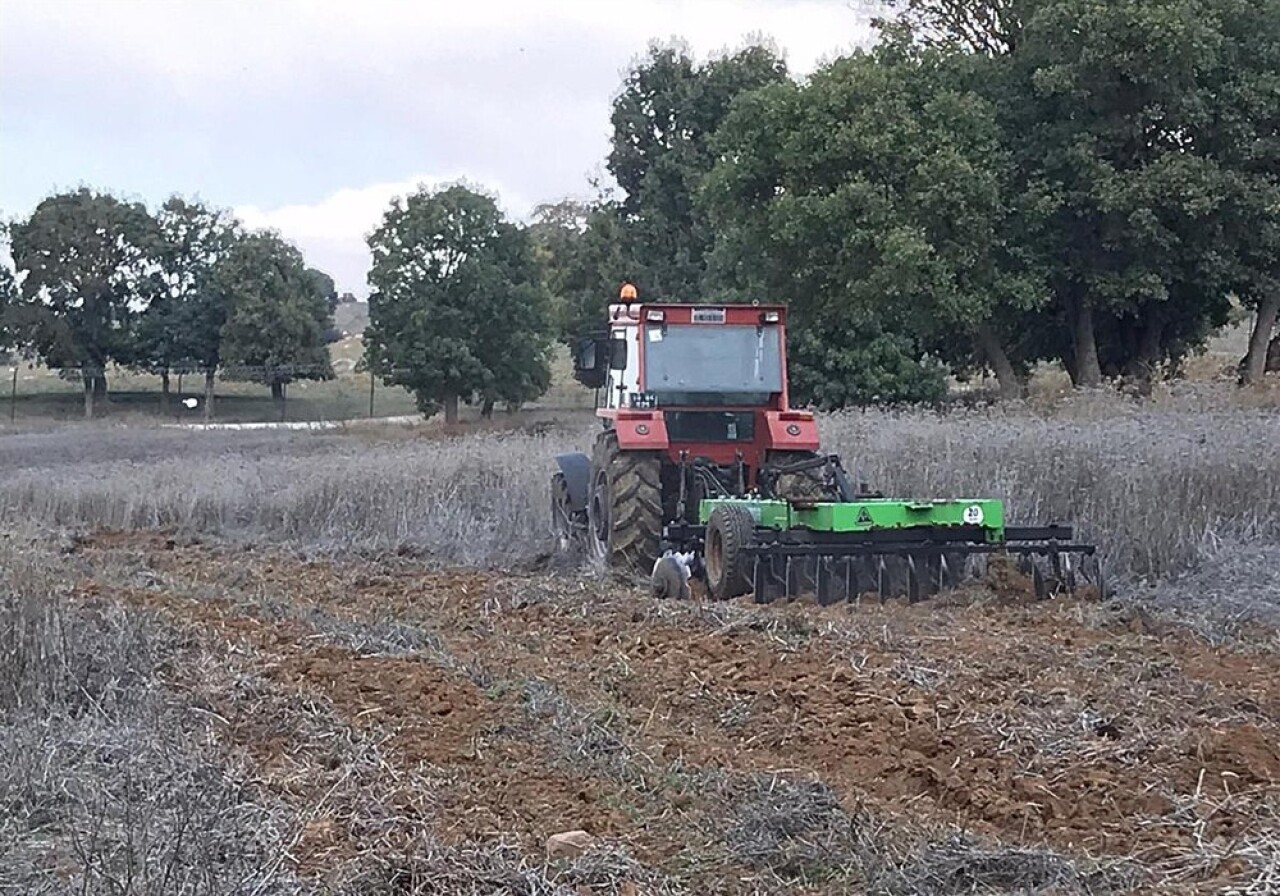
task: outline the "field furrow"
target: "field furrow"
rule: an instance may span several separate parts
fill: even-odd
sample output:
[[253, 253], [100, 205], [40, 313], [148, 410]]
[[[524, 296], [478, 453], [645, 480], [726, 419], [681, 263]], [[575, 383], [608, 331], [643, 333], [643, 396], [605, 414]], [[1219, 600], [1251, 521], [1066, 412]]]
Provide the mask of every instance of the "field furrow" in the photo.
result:
[[[532, 852], [552, 832], [580, 827], [625, 846], [648, 868], [721, 883], [733, 867], [740, 881], [866, 880], [871, 856], [889, 851], [868, 829], [891, 830], [900, 856], [896, 874], [933, 839], [962, 831], [995, 847], [1060, 855], [1087, 868], [1100, 858], [1116, 889], [1130, 859], [1190, 886], [1210, 888], [1251, 873], [1251, 856], [1280, 833], [1280, 659], [1274, 651], [1218, 648], [1175, 626], [1086, 601], [1035, 602], [978, 594], [914, 606], [818, 607], [658, 602], [623, 586], [565, 576], [448, 571], [405, 559], [310, 561], [286, 552], [176, 543], [161, 536], [103, 536], [80, 549], [80, 556], [113, 573], [95, 575], [96, 587], [138, 604], [162, 608], [190, 629], [241, 645], [258, 674], [293, 693], [319, 695], [350, 727], [379, 742], [392, 774], [427, 774], [435, 783], [423, 823], [451, 843], [485, 842], [506, 833]], [[760, 782], [804, 790], [817, 808], [797, 821], [767, 799]], [[368, 833], [334, 821], [314, 849], [360, 848]], [[822, 860], [799, 846], [825, 837]]]

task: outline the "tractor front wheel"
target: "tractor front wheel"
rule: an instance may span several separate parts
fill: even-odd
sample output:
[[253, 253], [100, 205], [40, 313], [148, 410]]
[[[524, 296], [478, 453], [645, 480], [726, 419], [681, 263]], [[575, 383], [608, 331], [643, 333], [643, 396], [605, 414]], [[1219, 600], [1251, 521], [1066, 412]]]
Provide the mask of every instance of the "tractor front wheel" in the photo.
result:
[[715, 507], [709, 518], [706, 530], [704, 563], [708, 590], [714, 598], [726, 601], [752, 591], [752, 559], [747, 550], [754, 541], [756, 523], [747, 508], [725, 504]]
[[615, 432], [607, 430], [598, 438], [593, 452], [588, 510], [588, 540], [594, 557], [611, 566], [648, 573], [657, 559], [662, 530], [661, 456], [652, 451], [621, 451]]

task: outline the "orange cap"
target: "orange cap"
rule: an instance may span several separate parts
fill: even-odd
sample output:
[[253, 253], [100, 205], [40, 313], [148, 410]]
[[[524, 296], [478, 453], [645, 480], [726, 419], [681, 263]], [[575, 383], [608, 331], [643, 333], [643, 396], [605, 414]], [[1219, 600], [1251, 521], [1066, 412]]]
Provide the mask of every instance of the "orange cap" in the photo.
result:
[[633, 300], [637, 298], [638, 294], [636, 289], [631, 283], [625, 283], [622, 287], [620, 293], [620, 298], [624, 300]]

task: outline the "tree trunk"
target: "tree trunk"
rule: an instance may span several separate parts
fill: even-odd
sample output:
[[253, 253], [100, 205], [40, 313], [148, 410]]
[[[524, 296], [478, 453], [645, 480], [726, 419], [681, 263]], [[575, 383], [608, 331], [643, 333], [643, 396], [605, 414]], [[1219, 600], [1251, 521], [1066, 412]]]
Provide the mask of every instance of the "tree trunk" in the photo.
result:
[[162, 385], [161, 404], [161, 411], [162, 415], [168, 416], [171, 404], [170, 374], [167, 368], [161, 372]]
[[491, 399], [487, 398], [483, 401], [481, 415], [483, 419], [487, 420], [492, 419], [495, 402]]
[[980, 351], [994, 370], [999, 386], [1000, 397], [1004, 399], [1018, 399], [1024, 395], [1024, 384], [1014, 368], [997, 335], [988, 322], [979, 325], [976, 334], [976, 341]]
[[205, 374], [204, 403], [204, 418], [205, 422], [211, 421], [213, 416], [215, 392], [214, 387], [215, 369], [206, 369]]
[[93, 388], [95, 400], [102, 400], [106, 399], [108, 392], [108, 384], [104, 371], [95, 375], [93, 381]]
[[1249, 348], [1240, 380], [1241, 385], [1261, 385], [1265, 377], [1271, 334], [1277, 318], [1280, 313], [1280, 289], [1273, 289], [1261, 298], [1250, 339]]
[[444, 404], [445, 420], [446, 424], [450, 425], [457, 424], [459, 417], [459, 398], [457, 394], [452, 394], [445, 397]]
[[1143, 325], [1136, 352], [1127, 365], [1126, 373], [1139, 383], [1141, 392], [1144, 396], [1149, 395], [1154, 381], [1155, 367], [1160, 356], [1161, 340], [1163, 333], [1163, 322], [1149, 312], [1149, 316]]
[[1073, 344], [1075, 359], [1075, 387], [1096, 388], [1102, 384], [1102, 376], [1099, 359], [1094, 323], [1093, 310], [1084, 299], [1080, 299], [1074, 310], [1072, 325]]
[[286, 401], [284, 387], [284, 383], [274, 382], [271, 385], [271, 394], [277, 410], [280, 422], [285, 421], [286, 407]]
[[92, 419], [94, 415], [94, 379], [90, 376], [83, 377], [84, 401], [84, 415], [85, 419]]

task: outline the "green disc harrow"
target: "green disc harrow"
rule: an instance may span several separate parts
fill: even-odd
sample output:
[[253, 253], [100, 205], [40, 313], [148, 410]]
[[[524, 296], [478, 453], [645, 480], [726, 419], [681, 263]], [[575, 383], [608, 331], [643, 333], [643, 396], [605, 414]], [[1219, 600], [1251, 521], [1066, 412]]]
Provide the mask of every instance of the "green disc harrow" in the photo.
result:
[[675, 524], [665, 527], [667, 545], [697, 548], [707, 584], [714, 597], [729, 598], [752, 592], [760, 603], [812, 593], [822, 605], [874, 595], [882, 599], [904, 595], [912, 602], [986, 575], [991, 559], [1009, 561], [1029, 579], [1037, 597], [1044, 598], [1086, 586], [1105, 593], [1095, 546], [1075, 543], [1072, 528], [1058, 525], [1031, 528], [1007, 526], [1002, 501], [987, 499], [919, 501], [873, 498], [844, 501], [718, 497], [700, 501], [697, 524]]

